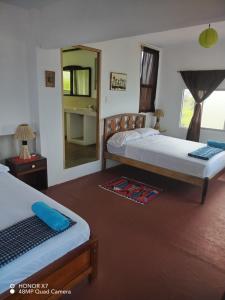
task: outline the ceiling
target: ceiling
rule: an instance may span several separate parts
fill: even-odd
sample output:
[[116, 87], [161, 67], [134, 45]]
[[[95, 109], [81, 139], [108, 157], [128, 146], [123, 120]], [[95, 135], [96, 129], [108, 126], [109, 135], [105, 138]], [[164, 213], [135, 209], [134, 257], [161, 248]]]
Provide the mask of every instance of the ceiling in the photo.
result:
[[150, 33], [167, 31], [168, 30], [182, 28], [204, 24], [217, 22], [225, 20], [225, 5], [224, 0], [140, 0], [43, 0], [0, 0], [0, 1], [26, 9], [32, 9], [37, 8], [40, 12], [40, 30], [43, 43], [48, 47], [54, 45], [70, 45], [72, 40], [76, 43], [85, 43], [101, 41]]
[[[197, 45], [198, 45], [197, 41], [198, 41], [199, 34], [204, 30], [208, 28], [208, 24], [204, 24], [204, 25], [193, 26], [184, 28], [182, 28], [171, 30], [161, 32], [142, 35], [139, 35], [137, 38], [143, 42], [141, 43], [148, 45], [150, 42], [152, 45], [156, 45], [159, 47], [164, 47], [172, 45], [181, 44], [189, 43], [193, 42]], [[211, 26], [213, 28], [217, 31], [219, 37], [219, 41], [218, 46], [220, 43], [220, 41], [225, 41], [225, 21], [221, 22], [212, 23]]]
[[60, 0], [0, 0], [0, 2], [4, 2], [9, 4], [18, 6], [22, 8], [28, 9], [35, 8], [40, 8], [47, 5], [51, 4], [51, 3], [59, 1]]

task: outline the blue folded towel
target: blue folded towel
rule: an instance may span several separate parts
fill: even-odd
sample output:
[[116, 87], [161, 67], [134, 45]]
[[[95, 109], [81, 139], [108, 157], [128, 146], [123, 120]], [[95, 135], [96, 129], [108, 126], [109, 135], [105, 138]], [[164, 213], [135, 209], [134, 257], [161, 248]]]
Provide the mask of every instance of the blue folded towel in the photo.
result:
[[217, 148], [225, 150], [225, 142], [223, 142], [212, 140], [208, 140], [207, 144], [208, 146]]
[[39, 202], [35, 202], [32, 206], [32, 210], [36, 216], [49, 226], [51, 228], [56, 231], [62, 231], [66, 229], [70, 226], [70, 222], [69, 219], [56, 210], [48, 206], [48, 205], [41, 201], [37, 201]]
[[188, 156], [196, 158], [205, 160], [209, 160], [210, 158], [223, 151], [222, 149], [221, 149], [207, 146], [203, 146], [205, 147], [202, 147], [190, 153], [188, 153]]

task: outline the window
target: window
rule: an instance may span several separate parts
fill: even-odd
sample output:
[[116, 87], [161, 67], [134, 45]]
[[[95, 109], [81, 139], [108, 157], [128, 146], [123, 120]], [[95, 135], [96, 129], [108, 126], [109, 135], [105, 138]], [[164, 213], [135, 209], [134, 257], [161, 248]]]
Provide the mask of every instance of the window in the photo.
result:
[[[202, 115], [201, 128], [207, 128], [221, 130], [225, 130], [225, 90], [215, 90], [202, 104]], [[193, 97], [188, 89], [184, 89], [183, 97], [181, 114], [180, 121], [180, 127], [188, 127], [190, 123], [193, 114], [195, 102]]]
[[64, 95], [71, 96], [78, 96], [91, 97], [91, 69], [90, 67], [72, 66], [74, 65], [70, 66], [67, 66], [63, 67], [63, 87]]
[[142, 49], [141, 58], [141, 62], [140, 91], [139, 112], [154, 112], [155, 110], [155, 102], [157, 83], [158, 70], [159, 62], [159, 51], [147, 47], [143, 47]]
[[71, 75], [70, 71], [63, 71], [63, 85], [64, 95], [70, 95], [71, 93]]

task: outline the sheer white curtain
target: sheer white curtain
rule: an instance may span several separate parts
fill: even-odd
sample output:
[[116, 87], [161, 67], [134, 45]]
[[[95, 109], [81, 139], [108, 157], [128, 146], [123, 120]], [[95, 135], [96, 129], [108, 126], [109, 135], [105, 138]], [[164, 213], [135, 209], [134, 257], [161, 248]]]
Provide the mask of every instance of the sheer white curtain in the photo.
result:
[[74, 88], [75, 94], [82, 95], [88, 95], [89, 93], [89, 75], [88, 70], [76, 70], [74, 73], [75, 84]]

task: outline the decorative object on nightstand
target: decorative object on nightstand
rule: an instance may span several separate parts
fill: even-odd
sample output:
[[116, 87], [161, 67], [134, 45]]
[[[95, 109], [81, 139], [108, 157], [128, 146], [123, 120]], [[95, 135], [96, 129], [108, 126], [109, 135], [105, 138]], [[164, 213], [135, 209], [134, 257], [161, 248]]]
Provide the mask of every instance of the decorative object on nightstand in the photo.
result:
[[160, 132], [160, 117], [164, 117], [164, 113], [162, 109], [156, 109], [154, 113], [154, 115], [156, 118], [156, 122], [154, 128], [155, 129], [159, 130]]
[[35, 134], [33, 132], [31, 127], [27, 124], [22, 124], [18, 126], [15, 134], [15, 138], [21, 141], [22, 141], [22, 143], [20, 151], [20, 156], [19, 154], [20, 159], [30, 159], [31, 157], [31, 156], [29, 152], [28, 145], [27, 141], [35, 138]]
[[21, 157], [14, 157], [7, 159], [5, 163], [10, 169], [10, 173], [19, 179], [38, 190], [43, 190], [48, 188], [47, 175], [47, 159], [38, 154], [33, 154], [30, 159], [25, 160], [20, 158]]

